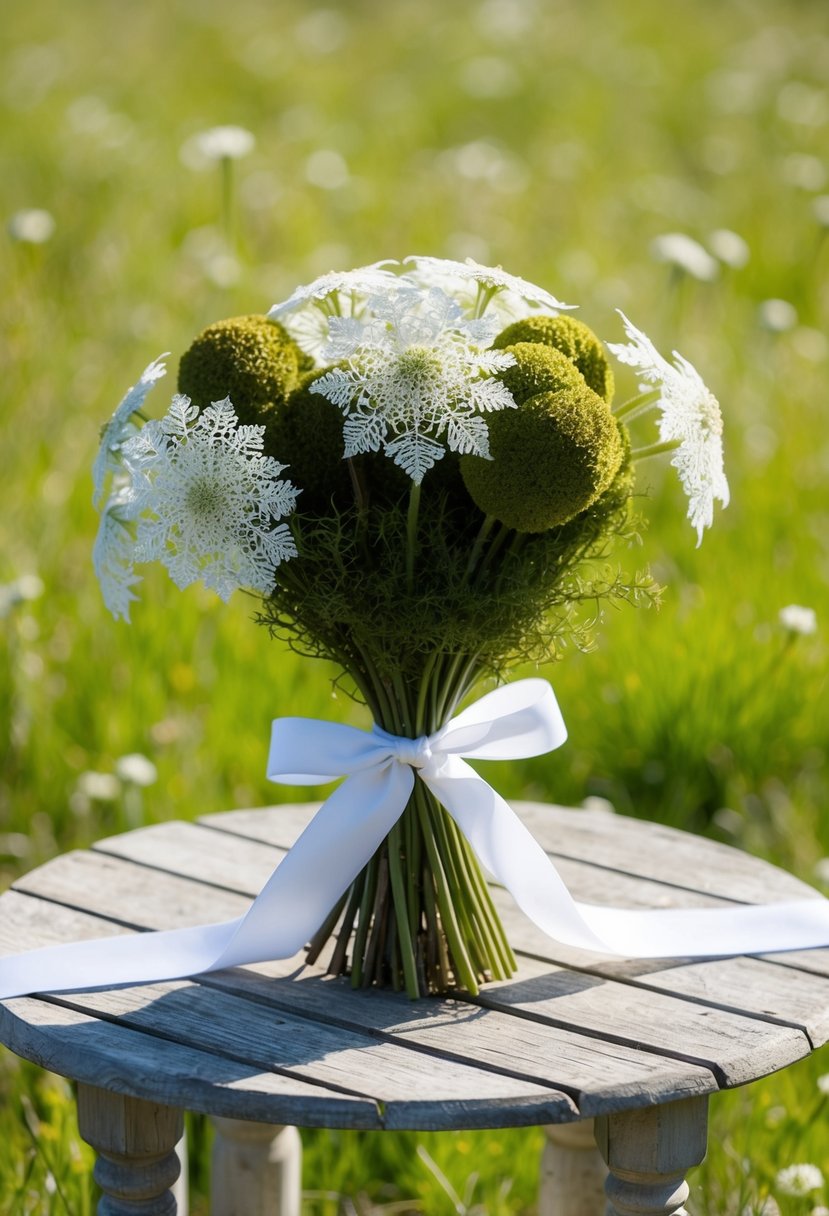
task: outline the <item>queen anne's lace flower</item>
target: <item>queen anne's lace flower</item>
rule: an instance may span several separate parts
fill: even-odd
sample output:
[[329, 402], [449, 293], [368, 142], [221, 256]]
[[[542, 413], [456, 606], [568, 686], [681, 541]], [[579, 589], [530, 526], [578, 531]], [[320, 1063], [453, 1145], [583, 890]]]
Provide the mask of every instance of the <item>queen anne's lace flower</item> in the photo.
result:
[[482, 414], [516, 405], [507, 387], [492, 374], [514, 364], [513, 354], [479, 348], [494, 337], [493, 323], [485, 320], [466, 320], [460, 307], [437, 287], [425, 293], [398, 279], [396, 292], [370, 298], [365, 319], [331, 317], [327, 358], [345, 362], [343, 367], [334, 367], [316, 381], [312, 388], [342, 409], [346, 416], [344, 427], [345, 456], [383, 449], [417, 484], [444, 453], [443, 437], [451, 451], [489, 458], [487, 425]]
[[422, 281], [445, 287], [449, 279], [475, 285], [485, 296], [498, 297], [500, 302], [510, 314], [527, 311], [516, 306], [520, 303], [543, 309], [554, 315], [562, 310], [568, 310], [576, 307], [557, 300], [553, 295], [542, 288], [520, 277], [508, 273], [500, 267], [486, 267], [469, 258], [463, 262], [432, 257], [414, 255], [405, 259], [405, 263], [414, 265], [414, 274]]
[[679, 442], [671, 461], [676, 469], [689, 500], [688, 517], [697, 531], [699, 544], [705, 527], [711, 525], [715, 498], [725, 507], [729, 501], [729, 487], [723, 470], [722, 418], [719, 404], [692, 365], [675, 351], [673, 365], [661, 355], [647, 336], [639, 330], [620, 311], [630, 343], [621, 344], [608, 343], [609, 348], [621, 362], [633, 367], [645, 383], [641, 387], [658, 386], [660, 394], [657, 404], [661, 414], [658, 425], [661, 441], [668, 443]]
[[128, 437], [138, 432], [131, 419], [140, 410], [149, 391], [166, 373], [166, 367], [162, 360], [166, 357], [165, 353], [148, 365], [135, 385], [128, 390], [101, 433], [100, 448], [93, 467], [93, 505], [98, 507], [103, 496], [107, 475], [117, 473], [121, 467], [119, 455], [122, 443]]
[[398, 276], [382, 268], [396, 263], [388, 259], [367, 266], [348, 271], [333, 271], [320, 276], [309, 284], [297, 287], [288, 299], [271, 307], [267, 316], [271, 319], [279, 319], [310, 304], [324, 305], [332, 296], [374, 295], [398, 284]]
[[272, 525], [293, 510], [298, 492], [289, 482], [278, 479], [285, 466], [262, 454], [264, 427], [240, 425], [229, 399], [209, 405], [200, 415], [188, 398], [176, 395], [164, 420], [148, 422], [142, 430], [120, 444], [124, 473], [104, 512], [95, 549], [95, 564], [107, 605], [115, 616], [127, 618], [135, 582], [134, 563], [157, 560], [165, 566], [176, 585], [182, 589], [199, 579], [226, 601], [235, 589], [245, 587], [266, 595], [274, 588], [276, 566], [297, 553], [290, 531], [286, 524]]

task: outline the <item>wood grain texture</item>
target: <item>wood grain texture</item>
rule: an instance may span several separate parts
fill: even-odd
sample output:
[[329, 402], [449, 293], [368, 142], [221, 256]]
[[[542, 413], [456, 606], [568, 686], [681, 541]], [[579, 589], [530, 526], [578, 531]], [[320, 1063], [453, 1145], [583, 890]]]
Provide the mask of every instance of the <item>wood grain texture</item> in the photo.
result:
[[[70, 1074], [140, 1098], [165, 1092], [159, 1101], [260, 1121], [370, 1127], [466, 1127], [558, 1122], [702, 1097], [720, 1087], [740, 1084], [794, 1061], [829, 1036], [829, 976], [773, 958], [631, 961], [568, 950], [538, 933], [501, 889], [494, 889], [512, 942], [524, 954], [514, 980], [486, 986], [480, 996], [411, 1001], [393, 992], [357, 992], [297, 958], [175, 982], [6, 1002], [0, 1009], [0, 1033], [15, 1049]], [[207, 816], [198, 824], [166, 823], [104, 840], [88, 852], [68, 853], [26, 876], [0, 899], [0, 951], [20, 950], [51, 942], [232, 919], [244, 911], [315, 810], [313, 803]], [[696, 837], [602, 813], [518, 804], [577, 898], [629, 906], [693, 906], [798, 895], [809, 889], [761, 862]]]

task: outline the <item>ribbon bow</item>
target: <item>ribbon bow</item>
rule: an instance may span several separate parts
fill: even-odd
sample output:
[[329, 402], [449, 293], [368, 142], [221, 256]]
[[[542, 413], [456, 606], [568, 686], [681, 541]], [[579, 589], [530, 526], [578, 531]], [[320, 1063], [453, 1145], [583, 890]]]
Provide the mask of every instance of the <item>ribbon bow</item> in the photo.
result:
[[283, 717], [273, 724], [267, 776], [278, 783], [315, 785], [346, 776], [277, 867], [245, 916], [230, 922], [45, 948], [0, 960], [0, 999], [31, 993], [173, 979], [221, 968], [293, 956], [304, 946], [401, 816], [417, 778], [424, 781], [463, 831], [480, 860], [537, 926], [555, 940], [578, 948], [631, 957], [706, 956], [781, 951], [829, 944], [829, 901], [820, 898], [729, 908], [631, 910], [587, 905], [574, 901], [551, 861], [505, 801], [466, 763], [466, 759], [519, 759], [537, 755], [562, 745], [567, 731], [550, 685], [540, 679], [527, 679], [495, 690], [471, 705], [435, 734], [414, 739], [395, 736], [375, 726], [370, 732], [313, 719]]

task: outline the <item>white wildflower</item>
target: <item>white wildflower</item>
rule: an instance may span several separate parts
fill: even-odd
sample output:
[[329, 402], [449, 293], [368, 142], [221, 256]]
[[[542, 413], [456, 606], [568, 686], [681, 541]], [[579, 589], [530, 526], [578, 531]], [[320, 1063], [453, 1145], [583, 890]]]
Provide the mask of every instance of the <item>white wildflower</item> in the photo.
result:
[[8, 231], [12, 238], [18, 242], [30, 244], [44, 244], [53, 236], [56, 226], [54, 218], [50, 212], [44, 209], [36, 208], [18, 210], [10, 218], [8, 224]]
[[345, 362], [345, 367], [334, 367], [314, 383], [313, 389], [341, 408], [347, 417], [344, 426], [345, 456], [383, 449], [417, 484], [444, 453], [443, 436], [451, 451], [489, 457], [488, 433], [483, 414], [516, 405], [507, 387], [492, 375], [516, 362], [510, 353], [481, 349], [480, 344], [491, 340], [492, 328], [488, 321], [465, 319], [461, 307], [437, 287], [424, 293], [398, 279], [398, 291], [370, 299], [367, 319], [331, 317], [328, 357]]
[[669, 264], [701, 281], [710, 281], [716, 278], [719, 272], [718, 262], [702, 245], [688, 235], [681, 233], [667, 233], [656, 237], [651, 243], [651, 251], [656, 260]]
[[200, 579], [226, 601], [235, 589], [245, 587], [266, 594], [274, 588], [276, 566], [297, 553], [289, 528], [284, 523], [273, 529], [272, 522], [291, 512], [295, 505], [298, 490], [278, 476], [286, 466], [262, 454], [264, 426], [240, 426], [229, 398], [214, 403], [199, 414], [188, 398], [177, 394], [164, 420], [147, 423], [141, 432], [122, 444], [124, 464], [131, 471], [138, 515], [135, 561], [160, 560], [180, 590]]
[[781, 1216], [780, 1208], [775, 1199], [771, 1196], [767, 1196], [758, 1202], [748, 1204], [742, 1209], [741, 1216]]
[[77, 780], [76, 790], [87, 799], [104, 802], [110, 802], [117, 799], [121, 789], [119, 780], [115, 775], [91, 770], [80, 774]]
[[154, 784], [158, 776], [158, 772], [154, 763], [141, 753], [129, 753], [117, 759], [115, 767], [117, 776], [125, 783], [142, 787], [146, 787]]
[[817, 1078], [816, 1085], [820, 1093], [826, 1096], [829, 1096], [829, 1073], [823, 1074]]
[[271, 525], [293, 510], [298, 492], [289, 482], [278, 479], [285, 466], [262, 454], [264, 426], [240, 426], [229, 399], [208, 406], [200, 415], [188, 398], [176, 395], [165, 419], [150, 422], [120, 445], [122, 468], [103, 514], [93, 557], [105, 602], [114, 616], [129, 620], [129, 605], [136, 597], [131, 589], [140, 580], [134, 573], [135, 563], [158, 560], [165, 566], [174, 582], [182, 589], [199, 579], [226, 601], [235, 589], [243, 587], [266, 594], [274, 588], [276, 566], [297, 553], [287, 524]]
[[661, 442], [678, 444], [671, 458], [689, 501], [688, 517], [697, 532], [699, 545], [705, 527], [712, 524], [714, 499], [724, 507], [728, 505], [730, 494], [723, 467], [722, 418], [719, 404], [692, 365], [675, 351], [673, 365], [664, 359], [647, 336], [636, 328], [620, 310], [630, 343], [624, 344], [607, 343], [609, 348], [621, 362], [632, 366], [646, 383], [641, 388], [659, 387], [660, 395], [657, 405], [661, 412], [658, 424]]
[[780, 609], [778, 616], [779, 623], [786, 629], [793, 633], [805, 635], [811, 635], [817, 633], [817, 619], [815, 610], [811, 608], [793, 604]]
[[135, 553], [134, 522], [136, 515], [135, 496], [128, 475], [122, 471], [116, 477], [113, 491], [102, 514], [93, 551], [93, 564], [101, 589], [105, 605], [116, 619], [130, 620], [130, 604], [138, 599], [132, 589], [142, 578], [134, 573]]
[[102, 431], [99, 451], [93, 467], [93, 480], [94, 484], [93, 505], [98, 506], [103, 496], [107, 473], [117, 473], [121, 466], [119, 456], [121, 445], [125, 439], [136, 433], [137, 429], [131, 421], [134, 415], [140, 410], [149, 391], [166, 373], [166, 365], [162, 362], [166, 354], [153, 361], [142, 373], [136, 384], [129, 389], [117, 407], [111, 418]]
[[786, 1195], [798, 1197], [805, 1197], [811, 1192], [820, 1189], [824, 1184], [824, 1178], [820, 1169], [815, 1165], [808, 1163], [798, 1163], [780, 1170], [776, 1176], [776, 1185], [780, 1192]]
[[794, 329], [798, 322], [798, 316], [796, 308], [788, 301], [776, 297], [762, 301], [758, 308], [758, 318], [761, 325], [772, 332], [783, 333]]
[[308, 285], [298, 286], [288, 299], [272, 306], [268, 314], [269, 319], [279, 319], [310, 304], [323, 306], [334, 296], [372, 295], [399, 284], [398, 276], [382, 268], [394, 262], [387, 260], [349, 271], [332, 271], [320, 276]]
[[413, 255], [405, 259], [405, 264], [412, 264], [415, 269], [415, 277], [429, 285], [446, 286], [448, 280], [474, 284], [487, 303], [496, 295], [509, 312], [515, 311], [516, 301], [545, 310], [553, 314], [576, 307], [560, 301], [544, 289], [520, 277], [508, 273], [500, 267], [486, 267], [467, 257], [464, 262], [432, 257]]
[[241, 159], [250, 153], [255, 146], [255, 138], [250, 131], [237, 125], [221, 125], [196, 133], [184, 142], [180, 151], [181, 160], [187, 167], [198, 170], [205, 169], [217, 161]]
[[737, 233], [729, 229], [717, 229], [710, 233], [708, 240], [709, 247], [712, 253], [723, 263], [734, 269], [739, 269], [745, 266], [750, 259], [750, 250], [746, 241]]

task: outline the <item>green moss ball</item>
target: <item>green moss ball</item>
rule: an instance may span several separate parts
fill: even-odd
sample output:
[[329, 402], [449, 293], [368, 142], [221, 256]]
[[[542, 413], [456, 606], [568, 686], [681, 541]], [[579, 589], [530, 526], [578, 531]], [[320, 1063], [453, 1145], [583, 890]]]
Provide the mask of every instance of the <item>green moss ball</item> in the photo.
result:
[[475, 456], [464, 456], [459, 464], [468, 491], [478, 509], [520, 532], [538, 533], [564, 523], [589, 507], [610, 485], [621, 463], [623, 449], [618, 427], [605, 402], [583, 383], [556, 393], [544, 392], [527, 400], [522, 406], [493, 414], [488, 422], [492, 461]]
[[579, 320], [569, 315], [550, 316], [538, 315], [513, 323], [498, 335], [493, 344], [496, 349], [508, 348], [517, 343], [538, 343], [558, 350], [574, 363], [590, 388], [609, 403], [613, 399], [614, 385], [613, 373], [602, 343], [589, 327]]
[[531, 342], [518, 342], [507, 347], [505, 352], [512, 354], [516, 360], [514, 365], [498, 373], [498, 377], [509, 390], [517, 405], [523, 404], [526, 400], [543, 392], [557, 392], [568, 387], [574, 388], [583, 383], [583, 379], [579, 371], [568, 357], [550, 346]]
[[229, 396], [240, 422], [246, 424], [263, 424], [297, 385], [299, 375], [309, 360], [283, 327], [261, 315], [250, 315], [223, 320], [208, 327], [199, 335], [180, 359], [178, 389], [201, 409], [213, 402]]
[[301, 376], [298, 385], [278, 407], [272, 411], [266, 422], [264, 451], [288, 466], [287, 477], [304, 492], [298, 503], [300, 512], [323, 509], [334, 499], [343, 506], [353, 497], [348, 466], [343, 456], [343, 429], [344, 417], [341, 409], [319, 393], [312, 391], [314, 382], [329, 369], [321, 369]]

